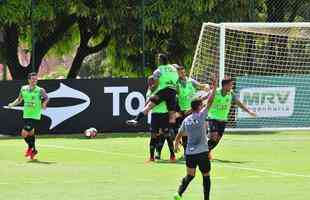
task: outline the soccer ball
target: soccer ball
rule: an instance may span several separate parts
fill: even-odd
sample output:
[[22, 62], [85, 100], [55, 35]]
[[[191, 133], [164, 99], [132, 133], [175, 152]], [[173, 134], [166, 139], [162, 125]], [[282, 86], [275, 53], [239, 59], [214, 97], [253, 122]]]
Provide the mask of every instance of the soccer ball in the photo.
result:
[[84, 131], [84, 135], [88, 138], [92, 138], [96, 137], [97, 133], [97, 129], [92, 127], [93, 128], [89, 128]]

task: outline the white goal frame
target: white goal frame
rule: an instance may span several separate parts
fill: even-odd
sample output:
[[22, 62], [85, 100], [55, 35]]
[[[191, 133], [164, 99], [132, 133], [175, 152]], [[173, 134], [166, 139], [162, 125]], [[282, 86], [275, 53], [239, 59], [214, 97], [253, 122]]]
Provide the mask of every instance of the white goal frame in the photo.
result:
[[[310, 28], [310, 22], [285, 23], [279, 22], [281, 23], [257, 23], [253, 22], [239, 23], [218, 23], [206, 22], [208, 23], [203, 23], [199, 37], [199, 38], [195, 52], [193, 61], [197, 59], [199, 49], [197, 48], [201, 42], [202, 37], [205, 27], [211, 25], [219, 28], [220, 30], [219, 55], [219, 83], [224, 79], [225, 73], [225, 35], [226, 31], [225, 31], [227, 27], [253, 28], [286, 28], [303, 27]], [[231, 132], [264, 132], [287, 131], [306, 131], [310, 130], [310, 123], [308, 127], [300, 127], [278, 128], [227, 128], [226, 131]], [[190, 72], [190, 76], [192, 76], [194, 67], [194, 61], [192, 64]]]

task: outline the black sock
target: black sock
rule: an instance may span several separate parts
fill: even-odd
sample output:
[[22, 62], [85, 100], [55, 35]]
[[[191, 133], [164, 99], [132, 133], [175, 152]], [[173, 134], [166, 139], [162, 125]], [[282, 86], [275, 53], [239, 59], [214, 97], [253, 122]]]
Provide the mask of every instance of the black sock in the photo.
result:
[[218, 142], [210, 139], [208, 142], [209, 151], [210, 150], [211, 150], [215, 148], [217, 146]]
[[181, 197], [182, 195], [185, 191], [190, 182], [194, 179], [194, 176], [188, 175], [187, 175], [182, 179], [181, 184], [179, 187], [178, 192], [178, 193]]
[[30, 136], [25, 137], [24, 139], [28, 146], [28, 148], [32, 148], [30, 144], [31, 143], [30, 140]]
[[145, 116], [143, 112], [139, 112], [139, 113], [135, 118], [136, 121], [139, 121]]
[[154, 154], [156, 146], [156, 138], [152, 138], [151, 137], [149, 146], [150, 150], [150, 157], [153, 158], [154, 158]]
[[158, 139], [158, 147], [157, 145], [158, 149], [157, 152], [158, 152], [160, 156], [165, 142], [165, 136], [162, 134], [161, 134]]
[[160, 158], [161, 157], [161, 153], [163, 146], [163, 142], [161, 140], [161, 136], [157, 136], [156, 141], [156, 147], [157, 157]]
[[35, 136], [33, 135], [31, 136], [29, 136], [30, 145], [30, 149], [31, 148], [35, 149]]
[[168, 137], [166, 138], [170, 153], [170, 157], [174, 157], [175, 155], [174, 151], [174, 147], [173, 138], [172, 137]]
[[209, 200], [209, 197], [211, 185], [210, 176], [203, 176], [203, 182], [204, 196], [204, 200]]

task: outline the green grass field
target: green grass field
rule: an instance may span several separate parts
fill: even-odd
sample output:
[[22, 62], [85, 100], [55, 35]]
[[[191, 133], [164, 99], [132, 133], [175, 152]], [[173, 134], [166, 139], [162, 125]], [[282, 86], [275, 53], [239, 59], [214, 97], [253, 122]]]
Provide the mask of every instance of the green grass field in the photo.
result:
[[[173, 164], [168, 162], [168, 151], [166, 145], [163, 154], [163, 161], [148, 164], [144, 162], [148, 156], [148, 143], [149, 139], [147, 134], [107, 134], [93, 139], [85, 139], [79, 135], [67, 136], [42, 136], [36, 141], [39, 151], [38, 160], [34, 162], [27, 161], [23, 156], [25, 145], [21, 138], [0, 138], [0, 199], [13, 200], [137, 200], [171, 200], [179, 184], [180, 180], [185, 175], [185, 166], [183, 160]], [[310, 199], [310, 132], [303, 132], [287, 133], [277, 133], [255, 134], [248, 135], [240, 134], [226, 134], [223, 140], [213, 153], [215, 159], [212, 163], [212, 183], [211, 194], [212, 200], [305, 200]], [[182, 198], [186, 200], [195, 200], [202, 199], [202, 181], [199, 172]]]

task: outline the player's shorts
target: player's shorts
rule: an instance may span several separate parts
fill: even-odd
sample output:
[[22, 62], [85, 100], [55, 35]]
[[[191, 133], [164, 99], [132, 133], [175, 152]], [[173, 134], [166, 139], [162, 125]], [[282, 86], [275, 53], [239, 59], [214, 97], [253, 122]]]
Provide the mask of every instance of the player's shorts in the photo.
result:
[[224, 133], [226, 125], [226, 122], [224, 121], [215, 120], [211, 119], [208, 119], [208, 123], [209, 131], [210, 133], [215, 132], [216, 132], [222, 136]]
[[167, 107], [168, 111], [177, 111], [177, 105], [176, 94], [176, 90], [169, 88], [165, 88], [163, 89], [158, 91], [155, 95], [150, 98], [150, 102], [151, 101], [157, 105], [164, 101], [166, 102]]
[[167, 113], [152, 113], [151, 118], [151, 122], [150, 131], [152, 135], [152, 136], [156, 135], [160, 133], [160, 129], [162, 129], [162, 131], [169, 128], [169, 114]]
[[208, 152], [202, 152], [202, 153], [190, 155], [186, 155], [186, 166], [189, 168], [196, 168], [198, 166], [200, 171], [204, 174], [205, 173], [210, 171], [211, 167], [210, 161], [208, 157]]
[[38, 128], [40, 120], [32, 119], [24, 119], [24, 123], [23, 130], [27, 131], [28, 132], [32, 131], [34, 129]]

